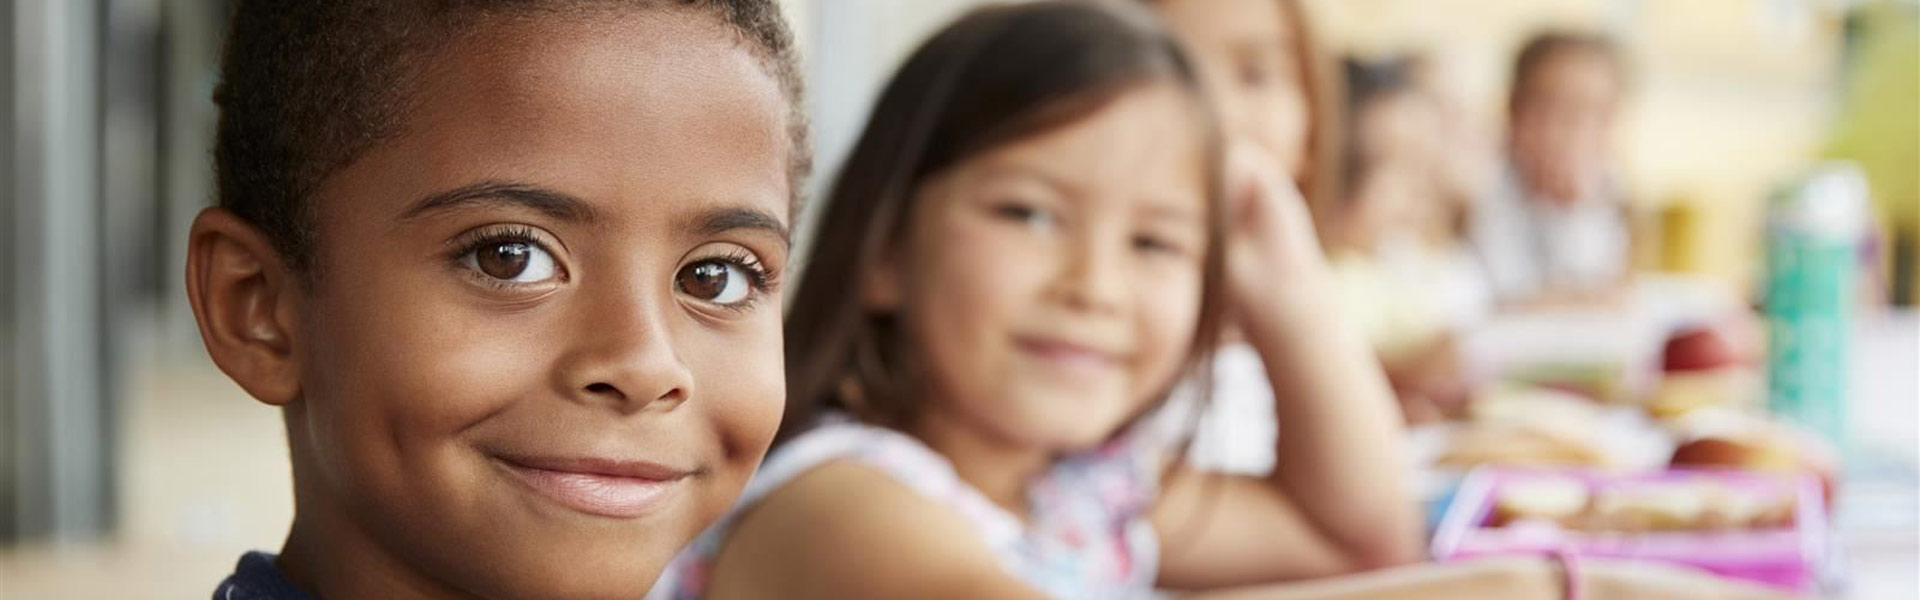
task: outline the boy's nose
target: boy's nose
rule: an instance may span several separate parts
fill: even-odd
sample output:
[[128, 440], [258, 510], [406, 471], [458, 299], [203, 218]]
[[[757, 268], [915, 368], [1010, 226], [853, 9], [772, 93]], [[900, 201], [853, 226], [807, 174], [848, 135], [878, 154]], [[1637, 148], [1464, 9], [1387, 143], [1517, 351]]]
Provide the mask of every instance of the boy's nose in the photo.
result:
[[571, 347], [560, 371], [567, 394], [577, 401], [604, 405], [628, 415], [649, 408], [670, 409], [690, 399], [693, 393], [693, 377], [689, 368], [676, 351], [670, 330], [659, 308], [642, 301], [629, 301], [607, 310], [585, 310], [570, 343]]

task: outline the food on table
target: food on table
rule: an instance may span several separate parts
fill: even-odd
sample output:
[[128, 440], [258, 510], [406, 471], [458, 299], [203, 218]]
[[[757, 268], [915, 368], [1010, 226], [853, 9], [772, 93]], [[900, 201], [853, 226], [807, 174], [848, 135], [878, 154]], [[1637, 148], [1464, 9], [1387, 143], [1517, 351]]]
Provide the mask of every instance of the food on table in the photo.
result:
[[1740, 364], [1742, 355], [1727, 337], [1712, 327], [1696, 327], [1679, 332], [1667, 340], [1662, 354], [1663, 370], [1670, 373], [1712, 370]]
[[1661, 470], [1631, 473], [1601, 471], [1488, 468], [1475, 471], [1463, 481], [1435, 531], [1432, 554], [1441, 561], [1490, 556], [1560, 552], [1599, 559], [1616, 559], [1682, 565], [1800, 593], [1815, 592], [1822, 568], [1830, 563], [1826, 541], [1830, 535], [1823, 500], [1806, 475], [1727, 470]]
[[1663, 376], [1644, 404], [1650, 416], [1665, 419], [1680, 418], [1698, 409], [1714, 406], [1731, 406], [1756, 402], [1762, 395], [1758, 372], [1748, 365], [1739, 346], [1717, 328], [1703, 326], [1681, 331], [1668, 340], [1662, 353]]
[[1675, 467], [1718, 467], [1777, 473], [1812, 473], [1820, 479], [1824, 496], [1831, 502], [1838, 484], [1839, 472], [1836, 459], [1815, 440], [1776, 426], [1737, 432], [1700, 436], [1680, 444], [1675, 450], [1670, 464]]
[[1699, 410], [1715, 407], [1749, 405], [1756, 404], [1763, 395], [1759, 373], [1745, 367], [1732, 367], [1725, 369], [1696, 372], [1674, 372], [1665, 374], [1647, 399], [1644, 406], [1650, 417], [1666, 420], [1679, 419]]
[[1582, 437], [1547, 428], [1518, 424], [1480, 424], [1458, 430], [1436, 462], [1441, 467], [1465, 469], [1483, 465], [1528, 466], [1604, 467], [1609, 465], [1608, 455], [1596, 443]]
[[1672, 466], [1687, 467], [1727, 467], [1766, 471], [1788, 471], [1798, 468], [1800, 460], [1794, 450], [1767, 438], [1733, 438], [1705, 437], [1682, 443], [1676, 448], [1671, 461]]
[[1504, 380], [1511, 383], [1564, 391], [1597, 401], [1615, 403], [1629, 400], [1631, 387], [1621, 363], [1604, 361], [1588, 362], [1545, 362], [1514, 368], [1503, 375]]
[[1545, 523], [1565, 530], [1592, 533], [1685, 532], [1773, 529], [1791, 527], [1796, 503], [1791, 494], [1763, 492], [1731, 486], [1704, 478], [1642, 483], [1591, 490], [1581, 481], [1570, 478], [1544, 478], [1515, 482], [1503, 488], [1494, 503], [1487, 525], [1493, 527], [1521, 526], [1531, 523]]
[[1472, 421], [1484, 423], [1523, 423], [1558, 429], [1584, 429], [1594, 420], [1600, 417], [1602, 409], [1590, 400], [1576, 394], [1554, 389], [1509, 384], [1493, 387], [1479, 394], [1469, 407], [1468, 416]]
[[1562, 523], [1567, 522], [1587, 509], [1590, 499], [1586, 483], [1570, 478], [1541, 478], [1534, 480], [1514, 483], [1503, 490], [1501, 495], [1495, 501], [1489, 525], [1498, 527], [1525, 520], [1534, 519]]
[[1572, 394], [1554, 390], [1508, 385], [1493, 388], [1480, 394], [1469, 407], [1468, 420], [1458, 425], [1435, 462], [1442, 467], [1465, 469], [1481, 465], [1598, 467], [1611, 466], [1611, 459], [1594, 434], [1594, 424], [1602, 418], [1602, 408], [1590, 401]]

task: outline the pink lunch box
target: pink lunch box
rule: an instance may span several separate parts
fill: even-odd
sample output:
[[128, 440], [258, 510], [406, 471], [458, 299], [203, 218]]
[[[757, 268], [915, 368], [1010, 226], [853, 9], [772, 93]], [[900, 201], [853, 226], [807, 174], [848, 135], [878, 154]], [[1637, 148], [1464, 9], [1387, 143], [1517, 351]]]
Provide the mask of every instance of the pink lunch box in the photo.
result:
[[[1531, 470], [1484, 468], [1475, 471], [1463, 482], [1435, 532], [1432, 550], [1437, 561], [1497, 555], [1567, 552], [1583, 557], [1655, 561], [1690, 566], [1727, 577], [1753, 581], [1802, 594], [1813, 590], [1826, 550], [1826, 515], [1822, 491], [1816, 477], [1720, 470], [1673, 470], [1642, 474], [1618, 474], [1571, 470]], [[1496, 502], [1505, 486], [1535, 478], [1570, 479], [1586, 483], [1589, 498], [1609, 489], [1706, 480], [1728, 490], [1777, 498], [1794, 497], [1792, 523], [1784, 528], [1708, 531], [1581, 532], [1538, 523], [1520, 527], [1490, 527]]]

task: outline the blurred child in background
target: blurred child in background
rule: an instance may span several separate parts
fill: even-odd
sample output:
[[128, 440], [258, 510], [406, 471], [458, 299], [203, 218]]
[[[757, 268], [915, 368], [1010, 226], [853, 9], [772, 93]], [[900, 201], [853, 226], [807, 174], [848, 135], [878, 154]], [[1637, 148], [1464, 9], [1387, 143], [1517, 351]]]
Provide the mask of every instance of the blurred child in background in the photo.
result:
[[1459, 62], [1447, 60], [1448, 55], [1442, 47], [1406, 53], [1391, 60], [1401, 64], [1412, 87], [1427, 99], [1434, 113], [1431, 135], [1424, 148], [1434, 166], [1438, 217], [1428, 224], [1436, 229], [1429, 234], [1435, 239], [1463, 242], [1472, 208], [1497, 182], [1504, 166], [1504, 156], [1490, 126], [1482, 114], [1471, 107], [1470, 93], [1462, 89], [1461, 78], [1448, 67]]
[[1325, 207], [1322, 222], [1328, 253], [1341, 284], [1343, 312], [1365, 332], [1392, 381], [1410, 420], [1427, 421], [1442, 417], [1464, 399], [1453, 343], [1454, 335], [1488, 312], [1490, 300], [1480, 273], [1452, 226], [1455, 206], [1447, 197], [1449, 165], [1440, 155], [1440, 106], [1427, 90], [1417, 86], [1409, 59], [1390, 59], [1372, 63], [1350, 58], [1345, 65], [1348, 106], [1341, 202]]
[[1618, 49], [1609, 39], [1592, 34], [1555, 32], [1540, 35], [1525, 43], [1515, 62], [1509, 95], [1508, 152], [1509, 167], [1504, 182], [1477, 207], [1470, 222], [1470, 236], [1501, 304], [1515, 307], [1609, 302], [1623, 289], [1629, 266], [1629, 225], [1623, 196], [1612, 169], [1613, 129], [1627, 85], [1626, 67]]

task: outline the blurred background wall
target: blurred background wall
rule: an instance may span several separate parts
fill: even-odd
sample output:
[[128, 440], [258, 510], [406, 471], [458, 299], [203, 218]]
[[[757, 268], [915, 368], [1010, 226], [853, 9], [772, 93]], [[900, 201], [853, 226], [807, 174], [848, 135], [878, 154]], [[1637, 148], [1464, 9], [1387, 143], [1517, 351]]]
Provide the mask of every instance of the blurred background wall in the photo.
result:
[[[0, 240], [0, 597], [196, 596], [205, 593], [246, 548], [278, 548], [292, 509], [286, 453], [277, 413], [248, 399], [207, 362], [181, 290], [185, 232], [193, 214], [211, 200], [209, 148], [214, 113], [209, 99], [227, 4], [219, 0], [6, 0], [0, 7]], [[1691, 271], [1743, 291], [1753, 284], [1764, 196], [1769, 189], [1824, 155], [1849, 150], [1836, 136], [1846, 129], [1850, 65], [1872, 10], [1890, 11], [1881, 21], [1912, 31], [1920, 21], [1920, 3], [1828, 0], [1308, 0], [1328, 42], [1343, 52], [1369, 56], [1418, 50], [1432, 59], [1445, 85], [1497, 134], [1512, 54], [1525, 36], [1545, 27], [1575, 27], [1610, 32], [1628, 43], [1636, 79], [1619, 150], [1636, 214], [1655, 224], [1676, 211], [1696, 213], [1693, 250], [1682, 258], [1646, 257], [1642, 266]], [[913, 45], [975, 0], [785, 0], [805, 50], [820, 169], [813, 189], [825, 187], [862, 125], [876, 90]], [[1908, 120], [1855, 125], [1912, 147], [1914, 104], [1905, 104]], [[1883, 213], [1916, 220], [1910, 186], [1903, 197], [1881, 198]], [[1911, 103], [1915, 67], [1888, 83]], [[1920, 54], [1911, 33], [1891, 53]], [[1920, 163], [1889, 171], [1920, 172]]]

